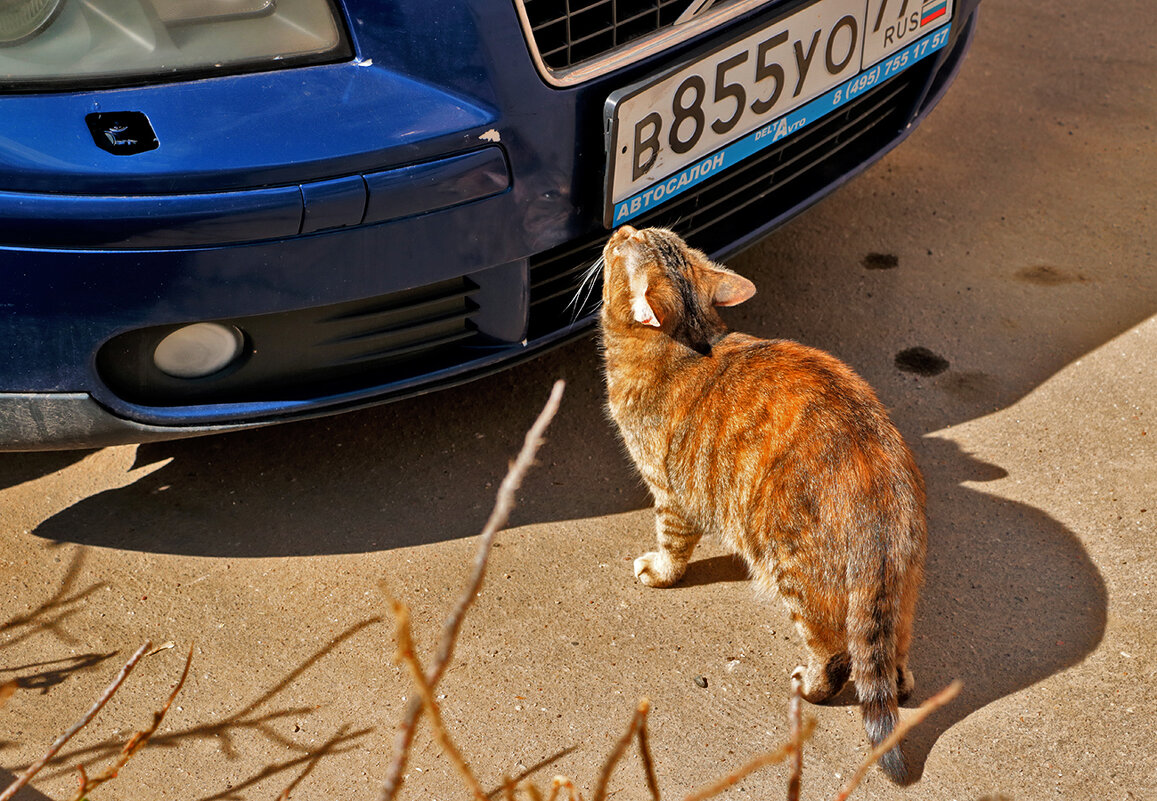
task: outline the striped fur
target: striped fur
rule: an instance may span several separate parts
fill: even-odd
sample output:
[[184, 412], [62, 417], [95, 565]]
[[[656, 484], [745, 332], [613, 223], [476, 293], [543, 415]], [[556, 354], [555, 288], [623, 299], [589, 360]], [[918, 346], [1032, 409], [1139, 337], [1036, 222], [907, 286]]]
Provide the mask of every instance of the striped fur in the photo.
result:
[[[790, 341], [770, 341], [728, 331], [713, 307], [741, 302], [755, 293], [751, 282], [712, 262], [667, 230], [623, 228], [612, 236], [603, 252], [603, 299], [601, 322], [610, 414], [655, 500], [658, 549], [635, 560], [636, 577], [649, 586], [669, 586], [679, 580], [701, 535], [716, 535], [747, 561], [758, 589], [781, 596], [807, 645], [808, 665], [797, 668], [807, 700], [818, 703], [838, 692], [849, 678], [855, 682], [869, 739], [876, 745], [889, 735], [897, 722], [898, 702], [913, 689], [907, 659], [926, 546], [923, 480], [911, 454], [870, 387], [853, 370], [828, 354]], [[897, 747], [880, 762], [886, 774], [898, 783], [908, 780], [903, 756]]]

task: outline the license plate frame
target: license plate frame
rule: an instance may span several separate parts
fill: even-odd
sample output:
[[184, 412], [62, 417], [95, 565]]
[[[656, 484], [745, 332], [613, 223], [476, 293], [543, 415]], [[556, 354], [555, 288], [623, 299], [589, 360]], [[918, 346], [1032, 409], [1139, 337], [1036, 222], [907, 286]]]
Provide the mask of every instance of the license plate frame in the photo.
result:
[[653, 210], [704, 181], [830, 113], [945, 47], [949, 41], [955, 0], [816, 0], [676, 67], [611, 93], [603, 107], [607, 162], [604, 197], [604, 224], [609, 230]]

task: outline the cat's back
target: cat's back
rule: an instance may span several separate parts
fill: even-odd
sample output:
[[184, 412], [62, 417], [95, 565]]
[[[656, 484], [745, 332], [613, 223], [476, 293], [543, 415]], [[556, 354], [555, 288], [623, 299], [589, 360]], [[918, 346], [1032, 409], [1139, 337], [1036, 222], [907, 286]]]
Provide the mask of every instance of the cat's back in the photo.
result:
[[767, 340], [740, 333], [730, 333], [716, 344], [708, 356], [683, 366], [684, 376], [680, 379], [677, 375], [670, 380], [671, 401], [685, 406], [686, 417], [710, 415], [720, 420], [733, 419], [739, 424], [761, 428], [798, 425], [807, 421], [823, 422], [826, 428], [867, 427], [870, 434], [885, 433], [873, 430], [881, 424], [891, 430], [885, 410], [872, 389], [853, 369], [830, 353], [794, 341], [781, 339]]
[[789, 340], [765, 340], [733, 332], [719, 341], [710, 354], [691, 366], [681, 383], [673, 384], [668, 412], [672, 423], [667, 463], [674, 484], [709, 492], [713, 488], [738, 500], [768, 483], [840, 487], [857, 495], [869, 495], [886, 489], [890, 496], [907, 485], [906, 494], [922, 493], [922, 481], [910, 453], [872, 388], [847, 365], [830, 353]]

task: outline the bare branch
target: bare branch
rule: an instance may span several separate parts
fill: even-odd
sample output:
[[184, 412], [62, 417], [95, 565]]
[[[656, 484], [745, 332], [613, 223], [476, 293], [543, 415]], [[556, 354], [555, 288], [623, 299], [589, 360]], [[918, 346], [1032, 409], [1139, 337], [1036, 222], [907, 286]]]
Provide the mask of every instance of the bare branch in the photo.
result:
[[[115, 763], [94, 778], [89, 779], [82, 766], [80, 770], [80, 785], [72, 801], [80, 801], [98, 786], [116, 777], [120, 771], [137, 752], [143, 748], [160, 725], [176, 697], [185, 684], [190, 668], [194, 648], [191, 644], [185, 663], [183, 671], [177, 683], [162, 708], [154, 714], [153, 722], [147, 729], [137, 732], [128, 740]], [[154, 654], [171, 647], [170, 643], [149, 652], [146, 656]]]
[[644, 718], [637, 732], [640, 754], [646, 779], [653, 801], [661, 801], [657, 777], [649, 745], [648, 729]]
[[398, 645], [397, 660], [407, 666], [425, 710], [429, 716], [434, 734], [439, 743], [473, 793], [476, 801], [486, 801], [486, 794], [450, 737], [444, 725], [439, 707], [415, 652], [411, 633], [409, 609], [403, 604], [391, 598], [391, 606], [396, 622], [396, 636]]
[[794, 673], [791, 678], [791, 695], [788, 712], [790, 741], [794, 749], [791, 762], [792, 768], [788, 784], [787, 797], [788, 801], [799, 801], [801, 788], [803, 763], [802, 758], [802, 740], [801, 736], [802, 726], [801, 712], [802, 700], [802, 678]]
[[[474, 601], [481, 587], [494, 537], [506, 523], [515, 504], [515, 494], [541, 445], [544, 432], [558, 409], [565, 384], [562, 380], [555, 382], [547, 403], [526, 435], [523, 446], [499, 488], [494, 508], [480, 536], [473, 572], [466, 589], [444, 624], [441, 638], [434, 660], [426, 672], [426, 684], [432, 689], [436, 686], [452, 656], [459, 630], [466, 613]], [[417, 718], [422, 708], [421, 697], [414, 697], [409, 702], [395, 738], [394, 754], [379, 796], [382, 801], [393, 801], [400, 789]]]
[[629, 744], [641, 727], [645, 725], [645, 720], [650, 708], [650, 702], [646, 699], [641, 699], [625, 733], [616, 744], [605, 762], [600, 774], [592, 799], [594, 801], [604, 801], [609, 780], [617, 763]]
[[851, 794], [863, 779], [869, 769], [885, 754], [898, 744], [909, 731], [921, 722], [930, 714], [953, 699], [960, 691], [962, 684], [959, 680], [955, 680], [946, 687], [926, 701], [906, 719], [899, 722], [890, 736], [880, 743], [865, 760], [838, 795], [836, 801], [846, 801]]
[[46, 765], [73, 736], [90, 723], [121, 686], [128, 675], [151, 646], [151, 642], [146, 642], [131, 657], [114, 680], [105, 690], [81, 720], [54, 741], [45, 754], [18, 777], [0, 795], [0, 801], [8, 801]]

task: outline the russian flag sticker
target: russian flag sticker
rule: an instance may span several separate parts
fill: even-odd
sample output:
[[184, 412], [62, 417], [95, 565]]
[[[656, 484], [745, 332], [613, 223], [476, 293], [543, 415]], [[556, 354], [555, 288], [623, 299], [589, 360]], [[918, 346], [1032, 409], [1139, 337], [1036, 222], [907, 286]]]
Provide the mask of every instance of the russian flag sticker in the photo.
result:
[[923, 4], [921, 9], [920, 24], [921, 28], [943, 16], [947, 13], [948, 0], [926, 0]]

